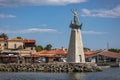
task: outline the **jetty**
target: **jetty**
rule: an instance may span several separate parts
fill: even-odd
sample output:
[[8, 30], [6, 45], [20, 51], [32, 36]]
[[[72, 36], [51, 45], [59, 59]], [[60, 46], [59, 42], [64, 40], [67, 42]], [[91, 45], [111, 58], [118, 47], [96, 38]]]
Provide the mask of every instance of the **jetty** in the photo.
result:
[[93, 63], [89, 64], [91, 63], [41, 63], [39, 64], [0, 64], [0, 71], [3, 72], [93, 72], [102, 71], [102, 68], [97, 66], [96, 64], [91, 64]]

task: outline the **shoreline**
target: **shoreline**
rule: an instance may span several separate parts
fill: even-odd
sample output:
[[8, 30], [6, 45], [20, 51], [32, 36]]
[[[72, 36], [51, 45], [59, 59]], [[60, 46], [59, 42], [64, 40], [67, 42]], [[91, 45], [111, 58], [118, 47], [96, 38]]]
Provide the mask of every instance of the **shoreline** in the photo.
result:
[[0, 72], [95, 72], [102, 71], [102, 68], [98, 66], [95, 65], [97, 64], [89, 63], [39, 63], [35, 64], [0, 64]]

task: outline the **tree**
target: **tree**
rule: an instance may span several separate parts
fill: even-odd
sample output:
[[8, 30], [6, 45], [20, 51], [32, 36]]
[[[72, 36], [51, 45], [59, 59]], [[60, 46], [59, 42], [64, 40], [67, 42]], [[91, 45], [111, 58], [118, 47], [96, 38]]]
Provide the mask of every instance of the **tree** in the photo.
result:
[[84, 51], [90, 51], [90, 49], [85, 47], [84, 46]]
[[108, 51], [119, 53], [119, 50], [118, 49], [110, 48], [112, 49], [108, 49]]
[[37, 47], [36, 45], [36, 51], [39, 52], [37, 51], [42, 51], [44, 49], [42, 45], [38, 45]]
[[18, 36], [19, 37], [15, 37], [18, 39], [22, 39], [22, 37]]
[[8, 38], [7, 34], [3, 33], [1, 35], [0, 33], [0, 38], [2, 38], [7, 39]]
[[47, 50], [51, 50], [52, 49], [52, 45], [51, 44], [47, 44], [49, 45], [45, 45], [47, 46], [43, 49]]

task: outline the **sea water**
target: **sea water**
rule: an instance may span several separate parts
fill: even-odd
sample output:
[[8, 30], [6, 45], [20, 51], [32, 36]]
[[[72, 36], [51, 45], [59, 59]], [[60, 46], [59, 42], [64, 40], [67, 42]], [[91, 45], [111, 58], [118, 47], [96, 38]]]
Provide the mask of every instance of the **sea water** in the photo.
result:
[[0, 80], [120, 80], [120, 68], [109, 68], [107, 69], [106, 69], [101, 72], [95, 72], [79, 73], [53, 73], [37, 72], [0, 72]]

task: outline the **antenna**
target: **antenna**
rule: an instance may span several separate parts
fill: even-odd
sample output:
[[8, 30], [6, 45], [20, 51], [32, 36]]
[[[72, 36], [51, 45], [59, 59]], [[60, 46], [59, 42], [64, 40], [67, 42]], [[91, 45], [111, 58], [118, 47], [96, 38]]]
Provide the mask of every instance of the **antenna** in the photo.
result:
[[109, 48], [109, 43], [107, 41], [107, 51]]

